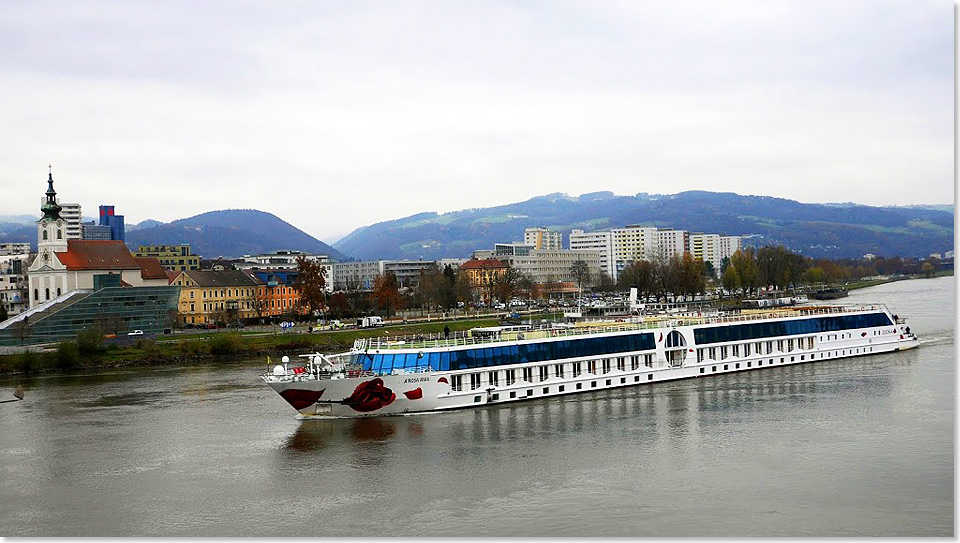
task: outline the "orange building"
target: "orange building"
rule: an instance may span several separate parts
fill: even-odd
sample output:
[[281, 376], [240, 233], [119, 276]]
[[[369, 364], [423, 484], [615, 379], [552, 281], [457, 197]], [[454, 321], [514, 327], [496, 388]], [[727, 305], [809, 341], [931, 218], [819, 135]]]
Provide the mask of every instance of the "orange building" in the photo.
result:
[[298, 273], [291, 270], [247, 270], [246, 273], [259, 284], [257, 294], [257, 301], [258, 315], [262, 317], [269, 317], [293, 314], [303, 314], [307, 311], [299, 306], [300, 298], [298, 291], [292, 287]]

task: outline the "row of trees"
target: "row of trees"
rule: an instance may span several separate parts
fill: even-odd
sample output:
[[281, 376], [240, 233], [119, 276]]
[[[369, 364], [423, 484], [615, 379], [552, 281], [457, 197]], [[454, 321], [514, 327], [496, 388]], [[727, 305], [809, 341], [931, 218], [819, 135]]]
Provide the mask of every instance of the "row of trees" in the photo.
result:
[[[351, 290], [326, 296], [324, 268], [319, 263], [298, 260], [300, 274], [294, 286], [300, 295], [303, 308], [311, 312], [328, 309], [331, 317], [338, 318], [378, 311], [391, 315], [404, 308], [449, 310], [472, 302], [475, 294], [486, 300], [506, 302], [515, 297], [538, 300], [547, 292], [556, 291], [556, 284], [536, 284], [517, 269], [509, 268], [473, 290], [466, 274], [459, 273], [449, 266], [428, 268], [422, 271], [418, 286], [412, 289], [401, 289], [395, 276], [390, 272], [376, 277], [372, 291]], [[765, 288], [788, 290], [799, 286], [839, 283], [876, 275], [931, 273], [939, 267], [940, 262], [878, 257], [872, 260], [841, 260], [811, 259], [792, 252], [781, 246], [742, 249], [722, 262], [719, 284], [727, 292], [750, 296]], [[686, 253], [667, 259], [632, 262], [620, 272], [616, 284], [603, 274], [598, 277], [591, 274], [585, 262], [575, 262], [569, 271], [579, 287], [605, 290], [637, 288], [640, 298], [690, 297], [707, 292], [715, 283], [712, 266]]]

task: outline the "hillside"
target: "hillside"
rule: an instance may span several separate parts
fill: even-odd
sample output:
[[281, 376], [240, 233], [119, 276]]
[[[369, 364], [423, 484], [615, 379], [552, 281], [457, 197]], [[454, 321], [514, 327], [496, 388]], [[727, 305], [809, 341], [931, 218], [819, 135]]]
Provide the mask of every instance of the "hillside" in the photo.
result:
[[206, 258], [227, 257], [237, 257], [247, 254], [259, 254], [282, 250], [298, 250], [310, 253], [325, 254], [336, 260], [345, 260], [344, 255], [328, 245], [269, 213], [256, 210], [221, 210], [204, 213], [192, 217], [126, 232], [126, 243], [134, 251], [138, 245], [175, 244], [190, 244], [193, 252]]
[[443, 213], [423, 213], [359, 228], [333, 245], [336, 249], [364, 260], [377, 258], [432, 259], [444, 257], [467, 257], [474, 249], [491, 249], [494, 243], [522, 240], [524, 227], [542, 226], [563, 231], [565, 245], [570, 229], [579, 228], [590, 231], [636, 224], [693, 231], [745, 236], [746, 245], [781, 244], [806, 256], [836, 258], [861, 256], [866, 253], [882, 255], [925, 256], [934, 252], [939, 253], [953, 248], [953, 213], [927, 207], [875, 207], [852, 204], [838, 205], [808, 204], [779, 198], [698, 191], [690, 191], [671, 195], [652, 195], [618, 196], [608, 192], [596, 192], [576, 197], [555, 193], [508, 205]]

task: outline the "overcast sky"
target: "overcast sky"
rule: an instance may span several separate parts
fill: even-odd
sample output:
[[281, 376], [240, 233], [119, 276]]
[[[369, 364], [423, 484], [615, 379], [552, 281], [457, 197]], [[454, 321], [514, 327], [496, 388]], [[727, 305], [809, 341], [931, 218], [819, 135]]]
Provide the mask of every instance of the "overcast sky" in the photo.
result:
[[806, 202], [850, 201], [874, 205], [954, 202], [953, 3], [947, 0], [649, 1], [293, 1], [0, 1], [0, 214], [37, 214], [50, 163], [62, 202], [80, 202], [91, 217], [99, 204], [114, 204], [129, 224], [149, 218], [167, 221], [217, 209], [254, 208], [271, 212], [326, 242], [361, 226], [424, 211], [441, 212], [509, 203], [552, 192], [674, 193], [694, 189], [778, 196]]

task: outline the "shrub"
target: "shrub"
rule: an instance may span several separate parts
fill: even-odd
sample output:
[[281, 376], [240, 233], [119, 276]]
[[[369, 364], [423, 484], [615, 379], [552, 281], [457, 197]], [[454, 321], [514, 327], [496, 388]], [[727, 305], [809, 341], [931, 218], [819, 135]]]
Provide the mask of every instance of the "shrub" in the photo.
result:
[[77, 344], [79, 353], [84, 355], [97, 354], [103, 351], [103, 335], [101, 330], [96, 327], [85, 329], [77, 333]]
[[27, 350], [19, 355], [17, 363], [17, 369], [23, 373], [30, 373], [39, 368], [41, 357], [37, 352]]
[[242, 350], [242, 341], [238, 333], [222, 333], [215, 336], [209, 340], [210, 350], [213, 355], [221, 356], [237, 354]]
[[59, 343], [56, 353], [56, 368], [62, 371], [73, 369], [78, 365], [80, 358], [80, 352], [77, 343], [70, 341], [64, 341]]

